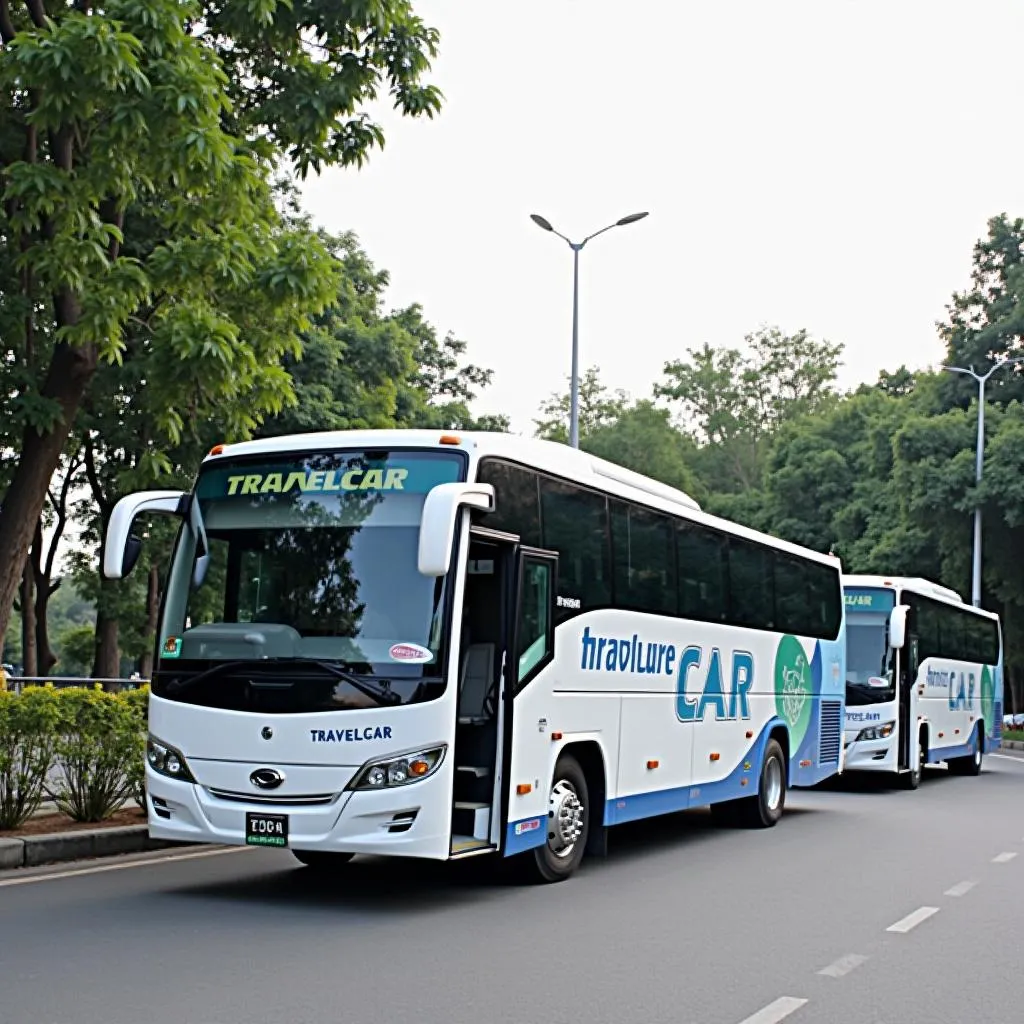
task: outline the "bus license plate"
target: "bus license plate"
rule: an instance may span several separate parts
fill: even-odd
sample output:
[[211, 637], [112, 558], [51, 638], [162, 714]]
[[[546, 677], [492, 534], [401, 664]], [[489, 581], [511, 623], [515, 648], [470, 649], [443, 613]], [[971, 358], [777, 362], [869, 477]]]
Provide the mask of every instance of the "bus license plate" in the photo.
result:
[[245, 841], [247, 845], [278, 847], [286, 847], [288, 843], [288, 815], [272, 814], [246, 812], [246, 824]]

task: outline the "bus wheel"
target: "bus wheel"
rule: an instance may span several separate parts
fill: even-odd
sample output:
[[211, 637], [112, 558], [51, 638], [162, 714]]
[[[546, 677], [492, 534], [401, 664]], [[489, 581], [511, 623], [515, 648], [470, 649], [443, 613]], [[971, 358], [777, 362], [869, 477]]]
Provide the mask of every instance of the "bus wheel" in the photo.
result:
[[546, 826], [547, 838], [545, 844], [533, 851], [534, 864], [539, 880], [548, 883], [561, 881], [569, 877], [579, 865], [583, 857], [589, 830], [589, 799], [586, 778], [578, 762], [569, 755], [563, 755], [558, 761], [554, 774], [549, 799], [549, 808]]
[[347, 863], [353, 858], [354, 854], [341, 852], [291, 850], [292, 854], [301, 864], [318, 872], [329, 871], [333, 868], [342, 866]]
[[770, 738], [766, 747], [760, 774], [758, 792], [756, 796], [736, 802], [736, 810], [740, 823], [747, 827], [766, 828], [774, 826], [782, 816], [785, 803], [787, 773], [784, 752], [778, 741]]
[[919, 788], [921, 782], [926, 755], [924, 745], [924, 734], [919, 734], [914, 760], [910, 767], [909, 771], [903, 775], [905, 787], [909, 790], [915, 790]]
[[979, 736], [974, 753], [965, 757], [953, 759], [948, 764], [950, 771], [959, 775], [976, 776], [980, 774], [983, 760], [983, 741], [979, 731]]

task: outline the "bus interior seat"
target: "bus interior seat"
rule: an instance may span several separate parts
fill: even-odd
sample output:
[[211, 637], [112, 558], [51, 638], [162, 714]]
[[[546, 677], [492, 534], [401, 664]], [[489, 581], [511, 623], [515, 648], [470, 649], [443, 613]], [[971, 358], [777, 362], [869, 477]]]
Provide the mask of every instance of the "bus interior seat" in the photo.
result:
[[458, 720], [460, 724], [481, 724], [487, 722], [490, 718], [485, 709], [485, 703], [494, 679], [494, 665], [495, 645], [491, 643], [476, 643], [466, 647], [462, 662], [459, 695]]

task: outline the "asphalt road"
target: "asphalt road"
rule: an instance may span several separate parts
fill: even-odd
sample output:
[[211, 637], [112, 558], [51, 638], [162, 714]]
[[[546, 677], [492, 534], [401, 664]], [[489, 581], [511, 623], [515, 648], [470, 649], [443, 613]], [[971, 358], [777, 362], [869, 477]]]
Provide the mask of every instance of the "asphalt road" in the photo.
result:
[[786, 818], [768, 832], [725, 831], [698, 812], [615, 831], [609, 859], [590, 863], [568, 884], [536, 888], [488, 876], [480, 861], [445, 866], [355, 860], [335, 883], [323, 887], [281, 851], [202, 852], [168, 859], [155, 855], [0, 876], [0, 1023], [5, 1024], [391, 1024], [777, 1024], [1020, 1024], [1020, 925], [1024, 883], [1024, 759], [990, 756], [980, 779], [930, 773], [917, 793], [849, 778], [824, 791], [791, 793]]

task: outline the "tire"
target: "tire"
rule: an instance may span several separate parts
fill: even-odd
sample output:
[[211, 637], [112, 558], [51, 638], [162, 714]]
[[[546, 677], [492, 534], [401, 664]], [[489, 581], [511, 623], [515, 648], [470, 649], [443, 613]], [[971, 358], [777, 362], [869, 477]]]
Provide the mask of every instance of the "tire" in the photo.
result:
[[535, 881], [550, 883], [563, 881], [572, 875], [578, 867], [583, 857], [589, 833], [589, 793], [586, 778], [578, 762], [570, 755], [562, 755], [557, 762], [550, 790], [546, 843], [532, 852]]
[[984, 751], [984, 735], [979, 722], [978, 731], [978, 740], [975, 751], [972, 755], [948, 761], [949, 770], [954, 774], [967, 776], [977, 776], [981, 773]]
[[918, 789], [922, 779], [925, 760], [926, 756], [924, 746], [924, 733], [920, 733], [918, 737], [916, 748], [916, 759], [914, 763], [906, 773], [902, 775], [903, 783], [905, 788], [912, 791]]
[[787, 769], [784, 751], [777, 740], [771, 738], [767, 744], [761, 766], [757, 795], [736, 802], [736, 812], [739, 824], [749, 828], [771, 828], [781, 819], [784, 810], [787, 784]]
[[292, 855], [304, 866], [319, 872], [328, 872], [349, 862], [355, 855], [351, 853], [318, 851], [291, 850]]

